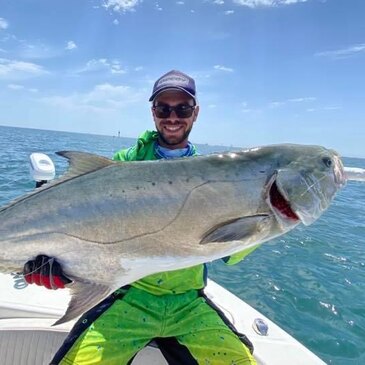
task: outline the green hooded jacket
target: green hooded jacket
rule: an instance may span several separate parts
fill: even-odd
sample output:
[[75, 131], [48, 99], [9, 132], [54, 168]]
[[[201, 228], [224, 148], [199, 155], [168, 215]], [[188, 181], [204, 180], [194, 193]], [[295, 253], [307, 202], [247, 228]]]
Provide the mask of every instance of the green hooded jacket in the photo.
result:
[[[148, 276], [133, 283], [132, 286], [146, 291], [156, 295], [171, 294], [177, 294], [184, 293], [193, 289], [201, 289], [205, 286], [206, 272], [205, 265], [201, 264], [189, 268], [159, 273]], [[120, 150], [113, 155], [113, 160], [118, 161], [130, 161], [157, 160], [154, 150], [154, 144], [158, 137], [157, 131], [146, 131], [139, 136], [136, 144], [129, 148]], [[226, 258], [224, 260], [229, 266], [237, 263], [254, 250], [258, 246], [254, 247]], [[197, 155], [197, 151], [194, 146], [194, 155]]]

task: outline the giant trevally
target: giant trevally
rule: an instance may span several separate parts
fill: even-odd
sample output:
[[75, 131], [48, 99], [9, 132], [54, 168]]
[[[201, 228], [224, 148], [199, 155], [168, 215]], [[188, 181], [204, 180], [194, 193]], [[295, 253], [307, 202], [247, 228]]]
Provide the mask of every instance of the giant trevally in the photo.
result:
[[286, 233], [300, 223], [311, 224], [326, 210], [337, 191], [346, 181], [341, 160], [335, 152], [322, 147], [284, 144], [256, 148], [235, 152], [169, 160], [129, 162], [116, 162], [100, 156], [79, 152], [58, 152], [69, 160], [70, 167], [66, 175], [5, 207], [0, 210], [0, 273], [20, 272], [25, 262], [39, 254], [55, 257], [61, 264], [67, 276], [73, 279], [70, 302], [67, 311], [57, 324], [73, 319], [99, 302], [116, 289], [153, 273], [183, 268], [207, 262], [239, 252]]

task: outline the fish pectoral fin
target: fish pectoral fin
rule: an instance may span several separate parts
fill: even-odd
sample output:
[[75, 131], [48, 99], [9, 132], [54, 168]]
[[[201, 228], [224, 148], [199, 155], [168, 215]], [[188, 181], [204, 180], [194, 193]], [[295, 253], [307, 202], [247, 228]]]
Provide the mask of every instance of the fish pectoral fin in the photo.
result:
[[[63, 181], [95, 171], [111, 165], [116, 163], [114, 161], [109, 159], [105, 157], [94, 154], [84, 152], [74, 151], [60, 151], [55, 153], [67, 159], [68, 159], [70, 165], [65, 175], [62, 176], [61, 179]], [[57, 180], [58, 182], [61, 180]]]
[[64, 315], [58, 320], [53, 324], [53, 326], [61, 324], [69, 321], [77, 317], [93, 307], [100, 302], [110, 294], [111, 294], [112, 290], [111, 288], [105, 285], [97, 284], [93, 282], [82, 280], [76, 280], [72, 284], [68, 286], [71, 292], [71, 299], [68, 305], [68, 307]]
[[215, 242], [222, 242], [239, 241], [250, 237], [260, 232], [264, 229], [269, 225], [269, 216], [267, 215], [261, 214], [259, 215], [243, 217], [232, 220], [227, 221], [215, 226], [205, 233], [199, 244], [205, 244]]

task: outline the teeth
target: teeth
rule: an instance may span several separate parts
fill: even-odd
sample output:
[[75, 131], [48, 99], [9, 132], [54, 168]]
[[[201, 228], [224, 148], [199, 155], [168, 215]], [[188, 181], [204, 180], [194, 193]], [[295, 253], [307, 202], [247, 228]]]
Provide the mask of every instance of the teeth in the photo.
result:
[[169, 130], [167, 131], [172, 131], [172, 132], [176, 131], [180, 129], [180, 126], [165, 126], [165, 129]]

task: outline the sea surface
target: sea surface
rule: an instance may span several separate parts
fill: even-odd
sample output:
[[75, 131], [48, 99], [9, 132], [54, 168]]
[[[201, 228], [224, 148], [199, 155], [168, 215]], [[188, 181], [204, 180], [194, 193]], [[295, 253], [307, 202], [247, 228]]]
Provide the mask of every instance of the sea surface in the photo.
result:
[[[301, 226], [287, 235], [264, 244], [240, 263], [229, 268], [219, 261], [209, 264], [210, 277], [240, 297], [279, 325], [329, 364], [344, 365], [365, 365], [365, 183], [349, 182], [346, 187], [339, 192], [331, 206], [318, 221], [308, 227]], [[29, 172], [29, 155], [33, 152], [48, 153], [55, 163], [59, 175], [68, 167], [66, 161], [55, 154], [57, 150], [75, 150], [91, 152], [110, 157], [118, 149], [132, 145], [133, 139], [94, 135], [5, 127], [0, 127], [0, 206], [34, 188]], [[365, 168], [365, 159], [344, 158], [345, 166]], [[220, 152], [228, 148], [219, 146], [198, 145], [201, 153]]]

